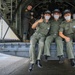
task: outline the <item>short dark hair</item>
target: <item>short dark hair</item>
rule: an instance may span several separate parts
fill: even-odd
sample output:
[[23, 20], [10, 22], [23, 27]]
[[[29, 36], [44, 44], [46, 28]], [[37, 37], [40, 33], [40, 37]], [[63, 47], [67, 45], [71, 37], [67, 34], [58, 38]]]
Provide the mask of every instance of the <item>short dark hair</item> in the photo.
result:
[[33, 8], [33, 5], [32, 4], [28, 4], [28, 6], [32, 6]]

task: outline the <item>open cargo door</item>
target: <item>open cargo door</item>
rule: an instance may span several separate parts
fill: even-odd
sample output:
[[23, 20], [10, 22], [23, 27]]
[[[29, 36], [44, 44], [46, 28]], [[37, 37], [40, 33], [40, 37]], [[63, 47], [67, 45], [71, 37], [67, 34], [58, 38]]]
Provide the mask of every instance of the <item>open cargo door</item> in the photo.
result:
[[13, 41], [17, 40], [15, 41], [20, 41], [20, 40], [12, 30], [9, 26], [2, 17], [0, 20], [0, 40], [4, 40]]

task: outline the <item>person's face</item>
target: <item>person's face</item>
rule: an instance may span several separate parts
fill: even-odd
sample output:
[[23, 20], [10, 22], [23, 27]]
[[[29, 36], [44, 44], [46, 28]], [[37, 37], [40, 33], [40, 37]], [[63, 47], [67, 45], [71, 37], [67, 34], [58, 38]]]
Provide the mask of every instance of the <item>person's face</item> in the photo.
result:
[[60, 13], [56, 12], [55, 11], [54, 15], [60, 15]]
[[64, 16], [65, 20], [71, 20], [71, 13], [66, 13]]
[[30, 5], [26, 8], [29, 10], [33, 9], [32, 8], [32, 6]]
[[51, 16], [50, 14], [44, 14], [44, 18], [47, 20], [49, 20]]
[[71, 16], [71, 13], [66, 13], [64, 16], [64, 17]]
[[60, 15], [60, 13], [56, 12], [53, 14], [54, 19], [57, 19], [55, 20], [59, 19]]

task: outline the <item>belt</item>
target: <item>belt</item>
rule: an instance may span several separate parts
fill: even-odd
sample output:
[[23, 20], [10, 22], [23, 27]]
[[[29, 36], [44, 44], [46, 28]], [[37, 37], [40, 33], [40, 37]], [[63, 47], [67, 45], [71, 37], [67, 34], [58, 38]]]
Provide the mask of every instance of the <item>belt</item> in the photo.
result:
[[58, 34], [53, 34], [56, 35]]
[[35, 34], [39, 35], [40, 36], [46, 36], [40, 33], [35, 32]]
[[71, 35], [75, 33], [71, 33], [69, 34], [64, 34], [67, 35]]
[[56, 33], [52, 34], [49, 35], [59, 35]]

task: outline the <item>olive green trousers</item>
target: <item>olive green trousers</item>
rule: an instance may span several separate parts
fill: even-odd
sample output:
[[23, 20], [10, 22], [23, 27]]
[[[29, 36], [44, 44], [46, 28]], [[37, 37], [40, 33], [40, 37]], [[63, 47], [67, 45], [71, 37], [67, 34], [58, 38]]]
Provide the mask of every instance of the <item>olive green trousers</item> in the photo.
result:
[[[30, 58], [30, 63], [34, 64], [36, 61], [37, 60], [41, 60], [41, 56], [43, 51], [44, 45], [44, 43], [45, 37], [40, 34], [34, 33], [32, 37], [31, 36], [30, 44], [30, 48], [29, 52]], [[36, 56], [36, 47], [35, 47], [37, 43], [38, 41], [38, 54]]]
[[51, 51], [50, 53], [51, 49], [50, 51], [51, 44], [53, 41], [54, 40], [55, 40], [57, 48], [57, 56], [60, 56], [64, 54], [63, 51], [63, 42], [61, 37], [55, 35], [51, 35], [47, 37], [45, 41], [44, 51], [44, 55], [49, 56], [51, 56]]

